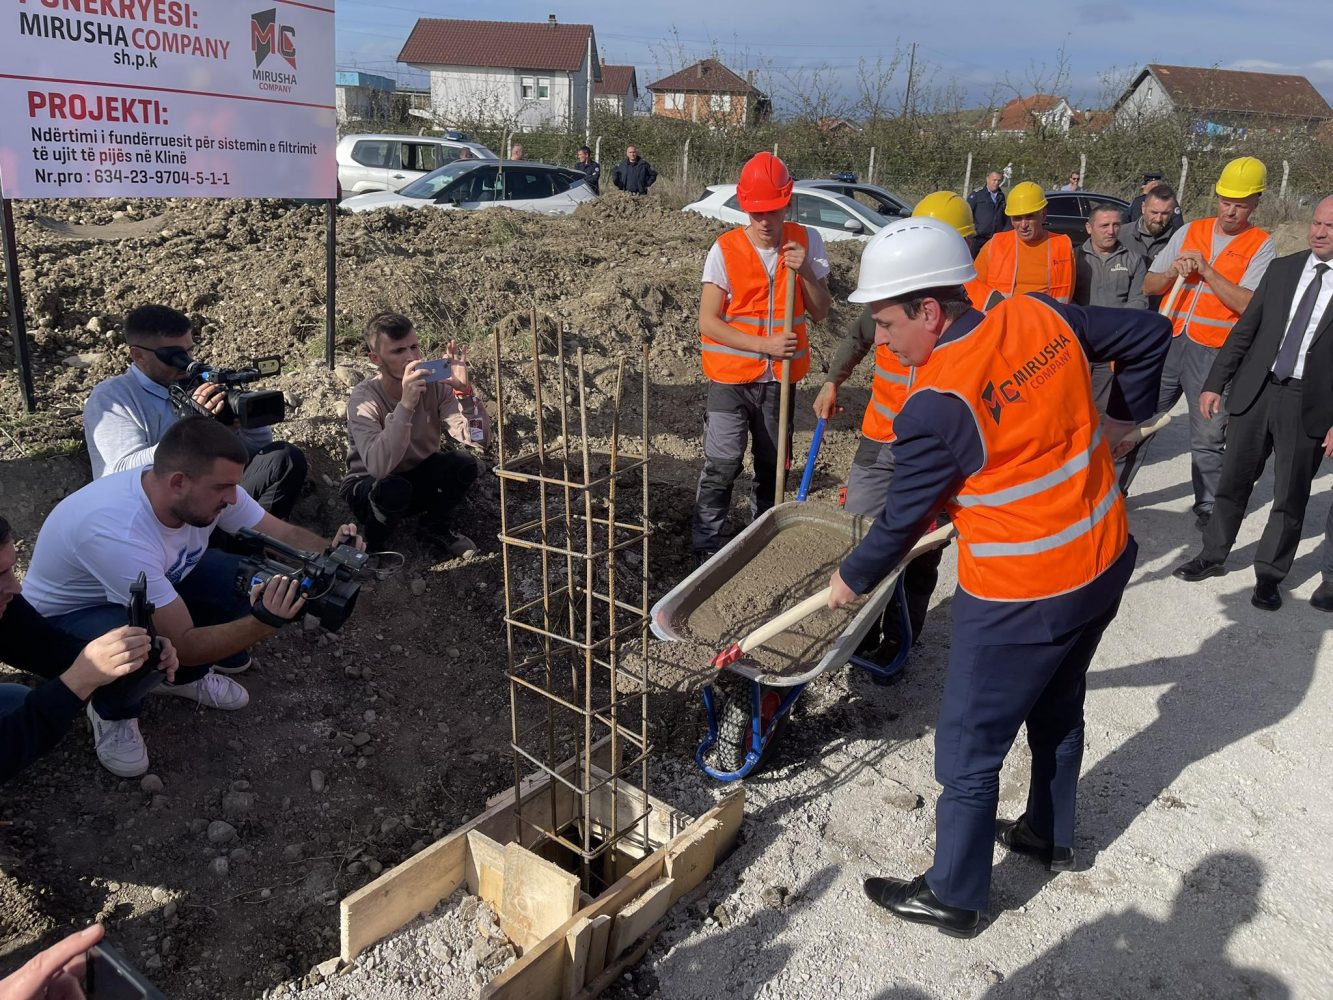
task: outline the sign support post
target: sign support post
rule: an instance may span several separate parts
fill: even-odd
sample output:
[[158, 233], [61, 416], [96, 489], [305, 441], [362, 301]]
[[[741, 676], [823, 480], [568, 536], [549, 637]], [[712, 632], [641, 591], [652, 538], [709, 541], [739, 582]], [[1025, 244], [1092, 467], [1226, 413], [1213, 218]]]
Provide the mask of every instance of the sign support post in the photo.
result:
[[329, 199], [326, 204], [326, 314], [325, 318], [326, 354], [327, 367], [332, 371], [335, 366], [336, 324], [336, 231], [337, 203], [336, 199]]
[[19, 272], [15, 232], [11, 201], [0, 192], [0, 229], [3, 229], [4, 257], [11, 331], [22, 399], [26, 412], [31, 413], [36, 410], [30, 358]]

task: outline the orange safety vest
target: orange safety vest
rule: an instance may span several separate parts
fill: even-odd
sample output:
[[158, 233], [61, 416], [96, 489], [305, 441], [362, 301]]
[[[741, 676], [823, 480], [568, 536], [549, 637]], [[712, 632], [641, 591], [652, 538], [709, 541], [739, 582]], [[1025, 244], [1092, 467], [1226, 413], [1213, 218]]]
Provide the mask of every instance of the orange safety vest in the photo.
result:
[[[742, 228], [735, 228], [718, 238], [730, 287], [730, 297], [722, 319], [741, 333], [763, 336], [782, 335], [785, 301], [789, 269], [778, 264], [775, 276], [769, 276], [757, 251]], [[764, 376], [771, 360], [775, 378], [781, 379], [784, 362], [761, 353], [735, 349], [719, 343], [701, 333], [703, 372], [712, 381], [731, 384], [753, 383]], [[797, 351], [792, 360], [791, 382], [797, 384], [806, 374], [810, 365], [803, 292], [799, 278], [796, 284], [792, 329], [798, 339]], [[781, 244], [795, 241], [808, 249], [808, 235], [804, 226], [789, 222], [785, 224]]]
[[[1196, 271], [1186, 278], [1168, 314], [1173, 326], [1173, 337], [1185, 333], [1196, 342], [1212, 348], [1221, 348], [1240, 314], [1228, 308]], [[1217, 272], [1233, 283], [1239, 284], [1252, 258], [1269, 238], [1269, 233], [1257, 227], [1250, 227], [1233, 238], [1215, 259], [1211, 259], [1213, 237], [1216, 218], [1198, 219], [1188, 225], [1181, 250], [1198, 250]]]
[[1077, 590], [1095, 579], [1118, 559], [1128, 542], [1127, 516], [1093, 399], [1088, 361], [1073, 330], [1055, 309], [1035, 298], [1020, 295], [999, 305], [969, 334], [938, 346], [927, 363], [916, 369], [912, 395], [931, 390], [960, 398], [970, 409], [983, 442], [984, 464], [946, 505], [959, 534], [958, 580], [965, 593], [990, 601], [1033, 601]]
[[1016, 231], [1008, 230], [994, 235], [983, 248], [979, 257], [984, 257], [984, 268], [979, 266], [979, 280], [1008, 297], [1029, 292], [1043, 292], [1063, 303], [1071, 302], [1076, 274], [1072, 244], [1068, 236], [1048, 233], [1044, 242], [1045, 254], [1044, 266], [1039, 269], [1033, 265], [1042, 247], [1020, 247]]

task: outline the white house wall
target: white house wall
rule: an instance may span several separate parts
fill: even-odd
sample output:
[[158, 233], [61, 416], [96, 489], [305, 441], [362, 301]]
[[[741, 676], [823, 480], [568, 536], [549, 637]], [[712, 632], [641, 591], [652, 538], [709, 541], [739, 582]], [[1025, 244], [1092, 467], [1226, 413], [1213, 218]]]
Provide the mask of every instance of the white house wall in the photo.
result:
[[[578, 124], [582, 124], [586, 97], [586, 70], [573, 74], [564, 71], [542, 70], [503, 70], [486, 68], [430, 66], [432, 111], [446, 120], [487, 119], [499, 122], [515, 122], [521, 127], [562, 126], [572, 118]], [[521, 98], [523, 77], [542, 78], [550, 80], [550, 96], [547, 100]]]
[[1150, 72], [1123, 102], [1116, 114], [1117, 124], [1132, 124], [1146, 117], [1152, 117], [1171, 113], [1174, 109], [1173, 103], [1155, 77]]

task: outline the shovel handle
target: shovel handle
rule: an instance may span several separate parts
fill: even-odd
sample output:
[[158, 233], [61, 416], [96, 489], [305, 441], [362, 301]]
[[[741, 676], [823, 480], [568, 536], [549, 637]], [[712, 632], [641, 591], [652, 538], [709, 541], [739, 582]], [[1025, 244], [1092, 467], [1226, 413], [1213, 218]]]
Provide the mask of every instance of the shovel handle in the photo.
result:
[[738, 645], [743, 653], [763, 644], [773, 637], [786, 630], [827, 605], [831, 590], [831, 584], [759, 627], [742, 639]]
[[[788, 438], [791, 383], [791, 368], [795, 358], [782, 359], [782, 373], [780, 387], [776, 472], [774, 504], [781, 504], [784, 498], [789, 450]], [[796, 285], [799, 279], [796, 271], [788, 267], [787, 276], [783, 329], [784, 337], [792, 332]]]
[[812, 439], [809, 453], [798, 490], [796, 500], [803, 503], [807, 498], [816, 460], [821, 446], [826, 423], [826, 418], [819, 418]]
[[1163, 300], [1159, 308], [1159, 314], [1166, 316], [1169, 315], [1180, 292], [1183, 286], [1185, 279], [1185, 275], [1177, 275], [1173, 285], [1169, 293]]

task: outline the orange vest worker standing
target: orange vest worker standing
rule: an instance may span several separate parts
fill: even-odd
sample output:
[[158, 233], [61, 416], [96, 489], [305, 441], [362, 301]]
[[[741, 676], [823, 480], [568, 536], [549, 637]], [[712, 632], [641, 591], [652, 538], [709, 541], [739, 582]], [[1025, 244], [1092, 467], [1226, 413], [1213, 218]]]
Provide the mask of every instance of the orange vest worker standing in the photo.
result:
[[[1142, 286], [1147, 295], [1169, 296], [1179, 277], [1182, 283], [1169, 312], [1175, 336], [1164, 368], [1157, 412], [1168, 411], [1184, 395], [1188, 404], [1195, 525], [1202, 530], [1208, 523], [1221, 477], [1227, 422], [1225, 405], [1212, 417], [1205, 417], [1197, 407], [1208, 374], [1233, 325], [1244, 311], [1276, 252], [1270, 235], [1250, 222], [1266, 184], [1266, 166], [1254, 157], [1241, 157], [1226, 164], [1216, 184], [1217, 216], [1195, 221], [1177, 231], [1153, 262]], [[1145, 442], [1128, 457], [1122, 480], [1126, 494], [1146, 455], [1149, 442]]]
[[[692, 529], [692, 550], [700, 563], [724, 545], [734, 483], [740, 471], [748, 441], [753, 455], [754, 481], [750, 505], [752, 518], [774, 505], [782, 366], [790, 364], [792, 384], [803, 378], [809, 367], [807, 322], [824, 320], [831, 302], [826, 280], [829, 267], [822, 239], [816, 231], [784, 221], [794, 185], [783, 162], [765, 151], [747, 161], [736, 189], [739, 203], [750, 222], [721, 236], [710, 250], [704, 266], [699, 319], [703, 373], [710, 379], [704, 439], [705, 464], [699, 479]], [[786, 294], [789, 280], [796, 280], [790, 335], [784, 335]]]
[[1029, 292], [1044, 292], [1061, 302], [1069, 302], [1075, 287], [1075, 265], [1072, 243], [1066, 235], [1048, 233], [1044, 227], [1047, 201], [1040, 187], [1032, 182], [1024, 181], [1015, 186], [1008, 196], [1005, 211], [1014, 228], [995, 234], [975, 258], [979, 282], [1006, 297]]

